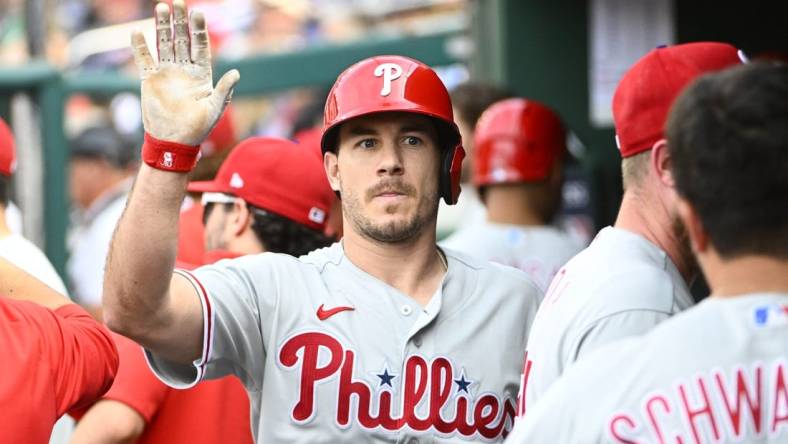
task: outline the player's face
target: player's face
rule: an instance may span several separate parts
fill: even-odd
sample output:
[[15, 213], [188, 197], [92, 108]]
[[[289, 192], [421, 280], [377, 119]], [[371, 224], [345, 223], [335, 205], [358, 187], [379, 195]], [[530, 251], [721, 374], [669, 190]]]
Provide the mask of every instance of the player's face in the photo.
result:
[[335, 161], [327, 158], [330, 180], [340, 189], [343, 213], [353, 230], [366, 237], [381, 242], [404, 242], [421, 233], [424, 228], [435, 222], [438, 205], [439, 151], [435, 126], [427, 117], [406, 113], [395, 113], [391, 112], [356, 118], [342, 125], [339, 132], [339, 149]]
[[210, 251], [227, 249], [227, 222], [229, 214], [228, 209], [229, 205], [221, 203], [208, 203], [205, 207], [205, 211], [203, 215], [205, 251]]

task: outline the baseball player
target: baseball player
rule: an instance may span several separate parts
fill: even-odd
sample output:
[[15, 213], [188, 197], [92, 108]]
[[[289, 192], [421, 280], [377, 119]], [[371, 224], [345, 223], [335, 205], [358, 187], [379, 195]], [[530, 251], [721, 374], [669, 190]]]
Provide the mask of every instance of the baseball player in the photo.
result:
[[4, 357], [0, 370], [0, 408], [4, 414], [0, 425], [0, 441], [11, 443], [45, 443], [49, 441], [55, 422], [68, 411], [93, 401], [104, 393], [112, 383], [118, 366], [117, 352], [107, 330], [93, 319], [87, 312], [53, 289], [4, 259], [0, 257], [0, 355]]
[[485, 217], [485, 209], [475, 189], [472, 185], [473, 163], [475, 157], [474, 136], [474, 130], [480, 117], [485, 110], [496, 102], [512, 97], [512, 93], [491, 84], [475, 81], [467, 81], [457, 86], [450, 92], [454, 115], [454, 120], [458, 126], [467, 156], [463, 163], [460, 179], [464, 190], [457, 203], [452, 205], [441, 203], [437, 225], [438, 238], [444, 238], [462, 227], [482, 223]]
[[[178, 210], [186, 188], [186, 173], [193, 164], [200, 141], [220, 113], [240, 75], [232, 70], [211, 87], [210, 58], [203, 15], [192, 14], [189, 40], [185, 6], [179, 1], [174, 2], [174, 40], [170, 39], [170, 13], [166, 4], [157, 5], [159, 65], [155, 65], [141, 34], [133, 34], [135, 57], [142, 73], [143, 114], [147, 134], [142, 164], [128, 207], [119, 224], [108, 261], [105, 292], [106, 321], [110, 327], [142, 344], [154, 373], [173, 386], [187, 388], [201, 381], [234, 374], [242, 380], [250, 396], [253, 433], [262, 442], [465, 442], [469, 440], [501, 441], [512, 425], [524, 343], [539, 297], [537, 287], [523, 272], [436, 248], [435, 222], [439, 198], [456, 202], [463, 154], [447, 91], [433, 70], [416, 60], [398, 56], [378, 56], [356, 63], [340, 75], [327, 98], [323, 138], [324, 167], [333, 190], [342, 197], [344, 240], [300, 258], [268, 253], [225, 261], [190, 272], [172, 271]], [[312, 210], [304, 217], [319, 218]]]
[[616, 129], [616, 138], [622, 157], [624, 195], [615, 225], [601, 230], [588, 248], [569, 261], [555, 276], [540, 307], [528, 344], [523, 372], [523, 386], [518, 411], [521, 415], [540, 398], [551, 384], [573, 363], [586, 353], [606, 343], [646, 332], [663, 320], [693, 305], [687, 284], [696, 271], [686, 235], [676, 210], [676, 197], [671, 169], [671, 160], [664, 138], [663, 130], [669, 107], [682, 88], [698, 75], [740, 63], [739, 52], [732, 46], [720, 43], [691, 43], [655, 49], [639, 60], [621, 79], [613, 99], [613, 112]]
[[678, 209], [687, 227], [696, 255], [712, 290], [711, 298], [663, 323], [644, 336], [631, 338], [598, 349], [571, 368], [517, 425], [508, 442], [517, 443], [780, 443], [788, 442], [788, 239], [788, 183], [785, 178], [788, 167], [788, 67], [755, 63], [704, 77], [683, 93], [672, 112], [667, 131], [676, 185], [681, 198]]
[[[202, 192], [206, 223], [206, 264], [222, 259], [269, 251], [298, 256], [330, 243], [322, 233], [326, 222], [325, 215], [334, 199], [320, 160], [311, 148], [280, 139], [253, 137], [240, 143], [221, 166], [214, 180], [190, 182], [187, 191]], [[153, 443], [185, 442], [194, 443], [251, 443], [253, 439], [249, 425], [249, 401], [243, 386], [234, 375], [208, 382], [186, 390], [175, 390], [166, 386], [156, 378], [146, 363], [139, 345], [117, 334], [116, 341], [121, 359], [118, 375], [111, 389], [81, 419], [71, 443], [118, 443], [122, 442]]]
[[566, 153], [566, 135], [559, 117], [546, 106], [538, 102], [522, 98], [513, 98], [496, 103], [483, 113], [475, 130], [473, 183], [487, 209], [486, 222], [464, 227], [442, 242], [443, 246], [524, 270], [544, 291], [560, 267], [580, 251], [581, 246], [566, 234], [549, 225], [560, 205], [562, 182], [562, 161]]

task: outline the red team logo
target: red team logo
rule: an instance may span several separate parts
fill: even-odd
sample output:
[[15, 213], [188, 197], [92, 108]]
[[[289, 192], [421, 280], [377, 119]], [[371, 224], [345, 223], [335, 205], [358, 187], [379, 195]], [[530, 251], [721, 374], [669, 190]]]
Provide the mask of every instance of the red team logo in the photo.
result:
[[[328, 334], [317, 332], [306, 332], [290, 338], [280, 348], [278, 359], [282, 366], [300, 371], [298, 400], [291, 412], [292, 421], [305, 424], [317, 415], [316, 385], [338, 377], [335, 421], [339, 427], [346, 428], [355, 423], [368, 430], [379, 429], [397, 431], [406, 428], [420, 432], [435, 432], [445, 435], [492, 439], [506, 436], [512, 427], [515, 414], [514, 400], [504, 399], [492, 393], [482, 393], [472, 397], [470, 388], [475, 382], [467, 377], [463, 369], [458, 371], [446, 357], [438, 357], [428, 360], [418, 355], [409, 356], [405, 362], [403, 375], [395, 375], [385, 368], [377, 376], [380, 382], [373, 388], [366, 380], [354, 378], [355, 353]], [[418, 406], [428, 406], [426, 415], [417, 413]], [[399, 400], [394, 398], [395, 388], [400, 392]], [[326, 350], [330, 359], [325, 362]], [[317, 359], [322, 348], [322, 359]]]

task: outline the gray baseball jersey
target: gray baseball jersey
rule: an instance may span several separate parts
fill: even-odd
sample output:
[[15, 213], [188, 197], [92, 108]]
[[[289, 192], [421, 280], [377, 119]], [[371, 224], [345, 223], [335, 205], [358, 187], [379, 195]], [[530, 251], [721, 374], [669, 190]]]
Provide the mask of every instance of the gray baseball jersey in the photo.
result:
[[501, 441], [513, 424], [524, 346], [539, 298], [537, 286], [521, 271], [447, 251], [448, 271], [427, 307], [356, 267], [345, 255], [340, 243], [299, 258], [269, 253], [222, 261], [185, 274], [202, 297], [205, 325], [203, 356], [192, 366], [174, 365], [147, 353], [152, 368], [163, 381], [175, 387], [189, 387], [204, 378], [216, 378], [235, 373], [247, 387], [252, 407], [252, 426], [258, 442], [306, 443], [371, 442], [430, 442]]
[[534, 405], [552, 383], [583, 354], [612, 341], [646, 332], [670, 316], [691, 306], [693, 301], [684, 280], [666, 253], [641, 236], [625, 230], [607, 227], [598, 234], [588, 248], [569, 261], [558, 273], [552, 282], [538, 311], [528, 342], [523, 373], [523, 385], [518, 412], [527, 414], [527, 409]]
[[629, 338], [599, 349], [574, 365], [518, 423], [507, 442], [512, 444], [597, 443], [788, 443], [788, 294], [771, 293], [741, 296], [733, 298], [711, 298], [663, 323], [644, 336]]
[[485, 222], [465, 227], [456, 232], [448, 238], [441, 242], [441, 245], [477, 257], [517, 268], [525, 272], [545, 291], [557, 271], [570, 259], [582, 250], [582, 246], [566, 234], [551, 226], [530, 227]]

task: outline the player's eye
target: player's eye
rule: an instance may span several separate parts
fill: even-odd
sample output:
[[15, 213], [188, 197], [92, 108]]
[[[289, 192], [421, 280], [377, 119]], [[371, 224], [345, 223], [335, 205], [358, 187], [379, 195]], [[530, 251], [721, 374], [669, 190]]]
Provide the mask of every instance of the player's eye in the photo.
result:
[[423, 143], [422, 139], [416, 136], [405, 136], [403, 139], [403, 144], [407, 145], [408, 146], [419, 146], [423, 144]]
[[375, 147], [377, 143], [375, 139], [367, 138], [369, 139], [364, 139], [358, 142], [357, 146], [364, 149], [370, 149]]

